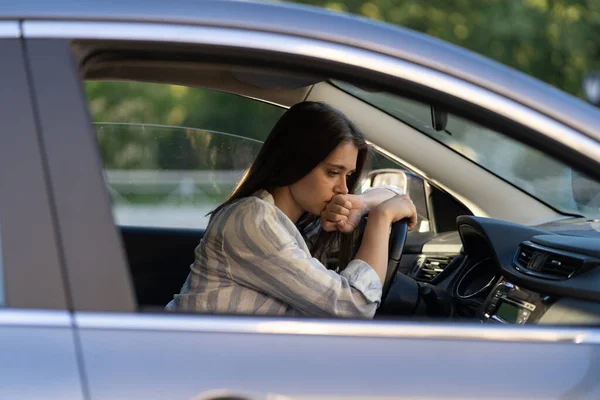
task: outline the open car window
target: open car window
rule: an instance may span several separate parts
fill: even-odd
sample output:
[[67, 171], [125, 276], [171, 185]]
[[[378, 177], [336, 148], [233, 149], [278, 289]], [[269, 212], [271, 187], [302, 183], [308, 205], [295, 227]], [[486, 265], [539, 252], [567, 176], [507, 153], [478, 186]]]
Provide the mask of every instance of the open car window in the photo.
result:
[[158, 125], [117, 123], [95, 123], [94, 125], [103, 154], [106, 182], [113, 204], [113, 211], [117, 224], [123, 226], [137, 226], [198, 229], [208, 226], [208, 213], [225, 200], [259, 151], [261, 144], [258, 140], [216, 131]]
[[112, 200], [114, 217], [118, 225], [125, 226], [201, 229], [208, 225], [208, 214], [227, 198], [260, 149], [261, 144], [275, 122], [285, 110], [279, 107], [251, 99], [215, 91], [173, 85], [131, 82], [112, 82], [92, 81], [85, 84], [98, 142], [104, 164], [105, 179]]
[[[206, 228], [209, 218], [207, 214], [226, 200], [259, 151], [264, 140], [285, 109], [253, 99], [211, 90], [164, 84], [135, 82], [88, 81], [85, 86], [99, 147], [104, 165], [105, 180], [112, 202], [115, 221], [118, 226], [199, 229]], [[371, 163], [373, 170], [389, 169], [404, 170], [401, 166], [376, 151]], [[430, 232], [430, 226], [427, 208], [424, 203], [419, 206], [419, 232]]]

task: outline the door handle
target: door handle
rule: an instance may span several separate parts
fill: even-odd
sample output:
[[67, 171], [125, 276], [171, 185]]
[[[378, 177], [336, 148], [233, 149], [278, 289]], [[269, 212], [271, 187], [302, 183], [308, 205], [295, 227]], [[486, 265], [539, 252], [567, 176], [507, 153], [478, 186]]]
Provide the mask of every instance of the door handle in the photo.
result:
[[201, 393], [190, 400], [294, 400], [290, 397], [272, 393], [266, 393], [247, 391], [239, 391], [224, 389], [214, 390]]

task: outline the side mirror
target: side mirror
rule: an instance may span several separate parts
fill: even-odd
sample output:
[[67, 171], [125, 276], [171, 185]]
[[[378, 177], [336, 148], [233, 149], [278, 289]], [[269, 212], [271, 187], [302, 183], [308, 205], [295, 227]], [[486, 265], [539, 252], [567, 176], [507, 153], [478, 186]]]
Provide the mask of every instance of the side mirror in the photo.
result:
[[424, 180], [414, 173], [400, 169], [378, 169], [370, 172], [361, 184], [360, 191], [363, 192], [370, 188], [382, 186], [392, 186], [398, 188], [404, 193], [410, 195], [416, 207], [418, 216], [418, 227], [413, 231], [422, 232], [429, 232], [433, 231], [432, 221], [430, 221], [428, 201], [429, 185]]
[[600, 209], [600, 183], [584, 174], [574, 170], [571, 170], [571, 184], [573, 199], [578, 209], [585, 215], [596, 215]]
[[370, 187], [385, 186], [392, 186], [400, 189], [403, 193], [408, 194], [408, 175], [405, 171], [392, 169], [383, 169], [379, 170], [375, 170], [370, 172], [368, 178], [368, 180], [370, 176]]
[[600, 73], [594, 71], [590, 71], [584, 76], [583, 83], [583, 89], [586, 100], [591, 103], [595, 105], [600, 105]]

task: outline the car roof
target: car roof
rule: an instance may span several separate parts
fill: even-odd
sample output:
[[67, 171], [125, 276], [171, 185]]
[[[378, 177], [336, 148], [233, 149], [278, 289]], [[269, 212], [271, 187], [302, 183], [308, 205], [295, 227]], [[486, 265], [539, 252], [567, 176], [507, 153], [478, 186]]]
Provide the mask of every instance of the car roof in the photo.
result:
[[330, 11], [314, 7], [278, 2], [260, 2], [225, 0], [139, 0], [100, 1], [84, 0], [20, 0], [0, 3], [0, 20], [75, 20], [148, 22], [227, 27], [294, 35], [348, 45], [404, 59], [455, 76], [522, 103], [599, 140], [600, 136], [600, 110], [590, 104], [520, 72], [462, 48], [426, 35], [403, 28], [343, 13]]

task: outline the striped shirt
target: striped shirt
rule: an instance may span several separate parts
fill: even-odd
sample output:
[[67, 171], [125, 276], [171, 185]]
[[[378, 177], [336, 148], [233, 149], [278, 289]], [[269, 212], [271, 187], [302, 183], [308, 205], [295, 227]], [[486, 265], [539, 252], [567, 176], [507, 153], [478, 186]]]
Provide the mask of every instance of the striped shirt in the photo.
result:
[[353, 259], [341, 273], [326, 269], [324, 265], [310, 254], [307, 244], [295, 225], [274, 203], [273, 197], [263, 189], [253, 196], [241, 199], [221, 209], [212, 219], [203, 238], [195, 251], [195, 260], [190, 268], [190, 272], [181, 290], [165, 308], [171, 311], [270, 315], [347, 317], [352, 318], [372, 318], [381, 300], [382, 284], [376, 272], [365, 261]]

